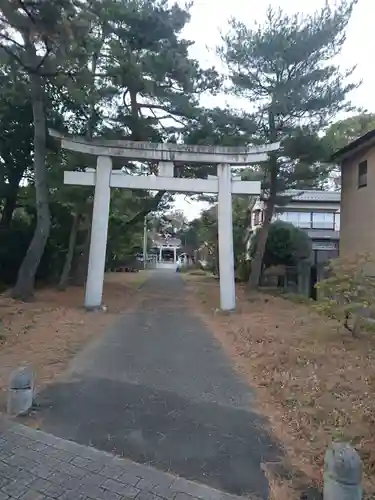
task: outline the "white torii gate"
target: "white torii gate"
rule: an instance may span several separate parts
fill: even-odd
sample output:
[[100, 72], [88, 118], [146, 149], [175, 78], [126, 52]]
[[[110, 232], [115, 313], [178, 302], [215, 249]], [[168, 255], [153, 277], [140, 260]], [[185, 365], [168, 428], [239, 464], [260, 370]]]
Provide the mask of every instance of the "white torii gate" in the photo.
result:
[[[50, 135], [60, 140], [62, 149], [97, 156], [97, 168], [83, 171], [64, 171], [64, 184], [95, 186], [88, 270], [85, 294], [85, 308], [94, 309], [101, 306], [104, 277], [111, 187], [146, 190], [200, 193], [218, 193], [218, 228], [220, 284], [220, 306], [222, 310], [234, 310], [236, 304], [235, 289], [232, 214], [232, 194], [260, 195], [261, 186], [259, 181], [243, 181], [232, 177], [230, 165], [242, 166], [262, 162], [268, 159], [267, 153], [280, 149], [278, 143], [257, 147], [246, 148], [207, 146], [197, 146], [126, 141], [112, 141], [104, 140], [86, 141], [82, 138], [66, 137], [54, 131], [50, 131]], [[126, 175], [122, 170], [112, 170], [112, 159], [116, 157], [132, 160], [158, 162], [158, 176], [149, 175], [141, 176]], [[211, 176], [207, 179], [174, 178], [174, 165], [187, 163], [203, 163], [217, 165], [217, 177]]]

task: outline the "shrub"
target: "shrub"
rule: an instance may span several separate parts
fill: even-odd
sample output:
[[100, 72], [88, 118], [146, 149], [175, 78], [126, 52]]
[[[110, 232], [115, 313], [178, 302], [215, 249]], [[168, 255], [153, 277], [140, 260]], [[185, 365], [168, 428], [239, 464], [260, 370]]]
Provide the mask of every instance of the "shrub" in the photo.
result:
[[[276, 221], [270, 225], [265, 251], [263, 258], [263, 263], [265, 267], [284, 265], [285, 266], [296, 266], [302, 260], [311, 258], [311, 241], [307, 233], [291, 224], [281, 221]], [[256, 231], [251, 241], [250, 256], [254, 257], [259, 236], [259, 231]]]
[[362, 254], [350, 259], [346, 258], [338, 258], [331, 261], [327, 269], [328, 273], [328, 277], [320, 281], [316, 286], [321, 293], [316, 308], [330, 317], [340, 322], [355, 337], [359, 333], [361, 317], [368, 316], [375, 297], [375, 278], [368, 274], [369, 266], [375, 264], [373, 257], [368, 254]]
[[251, 261], [247, 260], [242, 260], [238, 263], [236, 271], [236, 277], [238, 281], [243, 282], [248, 282], [251, 271]]

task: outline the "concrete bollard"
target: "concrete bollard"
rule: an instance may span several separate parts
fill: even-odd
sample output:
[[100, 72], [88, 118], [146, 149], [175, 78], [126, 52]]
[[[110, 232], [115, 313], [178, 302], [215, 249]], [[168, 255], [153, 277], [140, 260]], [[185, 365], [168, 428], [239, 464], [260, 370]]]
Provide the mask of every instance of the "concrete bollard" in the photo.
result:
[[327, 450], [325, 455], [324, 474], [324, 500], [362, 500], [362, 462], [357, 452], [347, 443], [333, 443]]
[[12, 372], [9, 379], [8, 393], [7, 410], [8, 414], [12, 416], [25, 415], [31, 407], [33, 402], [34, 382], [34, 374], [32, 368], [28, 366], [24, 366], [17, 369]]

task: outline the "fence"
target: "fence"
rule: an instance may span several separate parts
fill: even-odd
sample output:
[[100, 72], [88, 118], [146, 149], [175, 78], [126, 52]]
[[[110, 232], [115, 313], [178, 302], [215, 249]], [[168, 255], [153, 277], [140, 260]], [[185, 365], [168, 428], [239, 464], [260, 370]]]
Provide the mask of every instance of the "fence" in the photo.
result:
[[274, 266], [267, 269], [262, 273], [261, 280], [261, 286], [268, 287], [277, 287], [285, 292], [298, 293], [298, 280], [299, 270], [295, 267], [291, 267], [285, 266], [279, 265], [281, 266]]
[[268, 287], [277, 288], [285, 293], [293, 293], [312, 298], [316, 301], [317, 297], [317, 291], [315, 287], [316, 283], [328, 276], [327, 275], [326, 262], [312, 265], [308, 260], [299, 262], [298, 266], [282, 266], [284, 265], [270, 267], [263, 272], [261, 279], [261, 286]]

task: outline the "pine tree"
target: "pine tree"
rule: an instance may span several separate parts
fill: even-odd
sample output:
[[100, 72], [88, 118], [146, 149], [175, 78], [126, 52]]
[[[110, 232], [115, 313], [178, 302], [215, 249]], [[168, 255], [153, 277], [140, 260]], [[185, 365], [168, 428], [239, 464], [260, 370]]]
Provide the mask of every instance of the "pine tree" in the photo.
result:
[[248, 27], [242, 21], [232, 20], [228, 34], [224, 36], [222, 45], [218, 50], [229, 71], [231, 85], [229, 91], [248, 100], [252, 120], [257, 123], [257, 132], [250, 138], [254, 143], [281, 142], [282, 148], [280, 154], [271, 154], [268, 163], [264, 165], [266, 180], [265, 184], [267, 199], [265, 219], [260, 235], [249, 281], [250, 286], [258, 286], [262, 265], [262, 260], [268, 233], [268, 229], [279, 194], [288, 187], [312, 185], [314, 180], [325, 174], [321, 161], [325, 150], [317, 134], [339, 111], [350, 110], [350, 105], [346, 100], [348, 94], [356, 85], [347, 81], [354, 70], [341, 71], [333, 59], [341, 51], [345, 38], [345, 30], [357, 0], [344, 0], [334, 9], [327, 4], [313, 15], [304, 16], [297, 14], [291, 16], [279, 10], [275, 11], [269, 8], [264, 26]]

